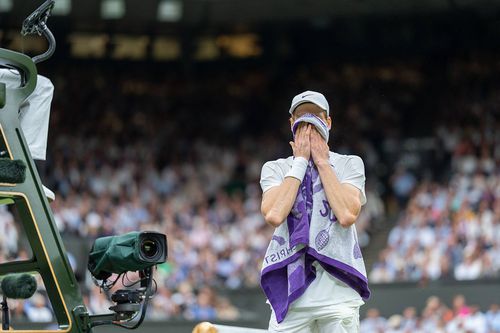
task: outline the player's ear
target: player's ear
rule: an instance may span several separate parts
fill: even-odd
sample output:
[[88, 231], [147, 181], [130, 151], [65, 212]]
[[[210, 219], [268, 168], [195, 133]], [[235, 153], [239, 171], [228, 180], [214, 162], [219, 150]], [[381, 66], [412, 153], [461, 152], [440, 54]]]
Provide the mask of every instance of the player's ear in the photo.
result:
[[289, 119], [290, 124], [290, 128], [293, 129], [293, 126], [294, 120], [292, 115]]
[[332, 124], [332, 120], [330, 116], [329, 117], [328, 115], [327, 120], [328, 129], [331, 130]]

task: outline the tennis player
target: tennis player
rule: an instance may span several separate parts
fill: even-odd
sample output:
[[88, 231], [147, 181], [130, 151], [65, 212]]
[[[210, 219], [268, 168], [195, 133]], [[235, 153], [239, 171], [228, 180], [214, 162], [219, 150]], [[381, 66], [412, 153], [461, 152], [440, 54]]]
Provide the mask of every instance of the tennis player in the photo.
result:
[[[369, 296], [365, 267], [357, 239], [355, 224], [362, 205], [366, 203], [364, 166], [360, 157], [352, 155], [343, 155], [330, 151], [328, 141], [332, 121], [328, 102], [322, 94], [314, 91], [306, 91], [293, 98], [290, 110], [290, 125], [295, 138], [290, 144], [294, 155], [265, 163], [262, 169], [260, 182], [263, 192], [261, 211], [267, 223], [276, 229], [264, 259], [261, 284], [271, 306], [271, 317], [268, 332], [306, 333], [359, 332], [359, 308]], [[303, 196], [305, 205], [300, 204]], [[308, 218], [303, 220], [303, 214]]]

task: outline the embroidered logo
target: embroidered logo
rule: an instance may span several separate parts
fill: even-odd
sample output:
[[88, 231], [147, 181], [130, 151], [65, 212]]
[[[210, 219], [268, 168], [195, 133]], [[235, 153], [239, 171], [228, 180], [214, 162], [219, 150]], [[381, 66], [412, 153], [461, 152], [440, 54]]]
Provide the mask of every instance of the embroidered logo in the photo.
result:
[[285, 242], [285, 238], [280, 236], [274, 235], [272, 238], [272, 240], [277, 241], [280, 246], [284, 245], [286, 241]]

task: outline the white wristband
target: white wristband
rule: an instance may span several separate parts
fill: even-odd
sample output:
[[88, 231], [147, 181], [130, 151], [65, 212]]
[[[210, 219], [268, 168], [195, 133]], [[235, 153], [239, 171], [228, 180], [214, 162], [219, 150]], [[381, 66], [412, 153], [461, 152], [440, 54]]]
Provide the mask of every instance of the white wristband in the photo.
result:
[[285, 178], [288, 177], [293, 177], [297, 179], [298, 179], [301, 183], [305, 175], [308, 164], [308, 160], [303, 157], [295, 157], [293, 161], [291, 169], [288, 172], [285, 176]]

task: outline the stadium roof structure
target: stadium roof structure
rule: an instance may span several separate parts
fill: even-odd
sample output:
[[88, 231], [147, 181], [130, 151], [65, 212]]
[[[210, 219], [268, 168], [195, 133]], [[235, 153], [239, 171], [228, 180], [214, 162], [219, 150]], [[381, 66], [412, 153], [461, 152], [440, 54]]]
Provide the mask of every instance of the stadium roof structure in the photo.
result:
[[[252, 0], [84, 0], [56, 0], [50, 23], [59, 45], [53, 60], [75, 59], [92, 60], [155, 61], [193, 63], [248, 59], [293, 59], [305, 61], [314, 57], [359, 58], [393, 55], [430, 55], [451, 50], [482, 48], [499, 50], [498, 25], [500, 18], [500, 0]], [[44, 0], [0, 0], [0, 46], [28, 54], [38, 54], [46, 48], [43, 39], [34, 37], [24, 38], [19, 33], [22, 20]]]
[[[74, 30], [101, 31], [111, 28], [126, 32], [153, 30], [169, 25], [200, 27], [245, 23], [287, 22], [287, 21], [351, 17], [409, 15], [422, 15], [439, 12], [472, 10], [490, 14], [500, 11], [500, 1], [488, 0], [285, 0], [150, 0], [146, 1], [128, 0], [57, 0], [54, 12], [55, 19], [64, 21]], [[0, 29], [18, 26], [26, 14], [38, 6], [43, 1], [23, 0], [0, 0]]]

